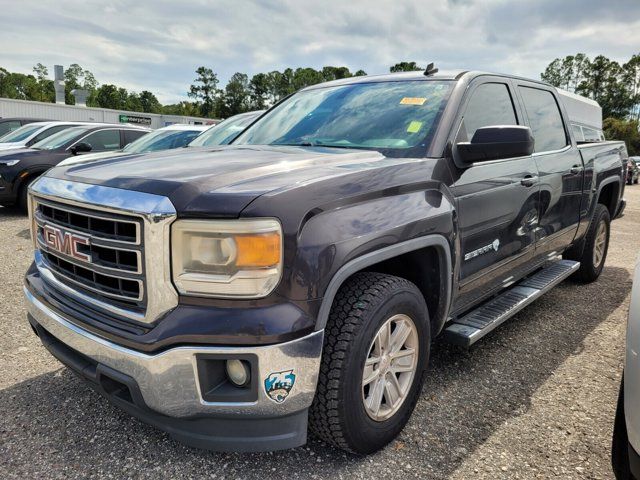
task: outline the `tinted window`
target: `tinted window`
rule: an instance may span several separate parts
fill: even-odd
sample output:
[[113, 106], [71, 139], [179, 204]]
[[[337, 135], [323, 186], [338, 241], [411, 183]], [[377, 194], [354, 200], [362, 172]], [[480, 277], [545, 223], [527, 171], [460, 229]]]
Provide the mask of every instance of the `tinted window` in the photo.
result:
[[124, 133], [124, 144], [127, 145], [130, 143], [147, 134], [149, 132], [142, 130], [125, 130]]
[[90, 144], [92, 147], [91, 151], [93, 152], [115, 150], [120, 148], [120, 130], [112, 129], [114, 130], [101, 130], [93, 133], [81, 140], [81, 142]]
[[21, 125], [19, 121], [6, 121], [8, 122], [4, 122], [0, 123], [0, 136], [2, 136], [20, 127]]
[[462, 127], [460, 131], [459, 141], [470, 141], [478, 128], [489, 126], [502, 125], [516, 125], [518, 124], [511, 97], [508, 89], [505, 84], [495, 83], [489, 83], [481, 85], [474, 91], [464, 114]]
[[60, 126], [55, 126], [47, 129], [35, 136], [30, 142], [33, 144], [38, 142], [54, 134], [66, 129], [70, 127], [70, 125], [58, 125]]
[[519, 87], [521, 92], [532, 132], [535, 142], [535, 151], [540, 152], [560, 149], [567, 145], [567, 141], [561, 114], [557, 103], [552, 93], [548, 91], [534, 88], [524, 87]]

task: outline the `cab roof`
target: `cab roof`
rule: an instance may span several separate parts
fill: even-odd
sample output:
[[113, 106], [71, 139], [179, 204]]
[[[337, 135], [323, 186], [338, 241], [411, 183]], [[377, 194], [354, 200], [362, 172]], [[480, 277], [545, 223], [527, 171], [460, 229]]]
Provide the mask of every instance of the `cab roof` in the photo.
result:
[[329, 86], [335, 86], [362, 83], [380, 82], [403, 81], [436, 80], [451, 80], [455, 81], [464, 79], [468, 81], [478, 76], [490, 75], [495, 76], [517, 79], [548, 85], [547, 83], [539, 80], [512, 75], [481, 71], [470, 71], [458, 69], [456, 70], [444, 70], [425, 76], [423, 70], [407, 72], [402, 72], [344, 78], [310, 86], [303, 90], [309, 90]]

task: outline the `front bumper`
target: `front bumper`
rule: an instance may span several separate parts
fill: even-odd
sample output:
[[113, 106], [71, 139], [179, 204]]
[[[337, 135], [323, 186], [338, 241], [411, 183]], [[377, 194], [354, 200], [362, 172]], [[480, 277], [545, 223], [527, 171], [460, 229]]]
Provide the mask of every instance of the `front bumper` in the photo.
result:
[[[91, 386], [131, 414], [166, 431], [184, 443], [214, 450], [239, 451], [273, 450], [298, 446], [306, 441], [307, 412], [315, 393], [323, 341], [322, 331], [288, 342], [274, 345], [250, 347], [202, 346], [184, 346], [172, 348], [156, 354], [146, 354], [123, 347], [80, 328], [42, 302], [25, 287], [24, 291], [28, 302], [29, 320], [44, 344], [58, 359], [89, 381]], [[252, 358], [254, 397], [243, 401], [206, 401], [202, 386], [203, 374], [200, 368], [202, 358]], [[284, 401], [276, 402], [267, 393], [265, 380], [272, 374], [291, 371], [296, 376], [293, 385]]]

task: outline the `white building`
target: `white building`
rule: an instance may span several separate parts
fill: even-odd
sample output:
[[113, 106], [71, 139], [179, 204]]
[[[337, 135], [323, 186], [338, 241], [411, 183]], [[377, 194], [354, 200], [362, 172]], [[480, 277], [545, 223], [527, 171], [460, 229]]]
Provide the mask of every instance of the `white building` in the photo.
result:
[[206, 125], [216, 124], [219, 120], [185, 116], [146, 113], [71, 105], [0, 98], [0, 118], [16, 117], [39, 118], [46, 120], [79, 121], [113, 123], [127, 123], [148, 126], [154, 129], [177, 123], [185, 124]]

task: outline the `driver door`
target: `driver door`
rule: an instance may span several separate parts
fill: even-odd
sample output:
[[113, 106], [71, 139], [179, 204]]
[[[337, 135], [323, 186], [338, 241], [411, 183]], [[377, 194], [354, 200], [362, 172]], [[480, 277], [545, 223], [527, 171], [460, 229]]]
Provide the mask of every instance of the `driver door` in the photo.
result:
[[[459, 253], [457, 272], [459, 289], [453, 307], [454, 313], [459, 313], [501, 289], [506, 287], [521, 277], [534, 253], [539, 203], [538, 170], [531, 155], [520, 157], [486, 161], [463, 165], [455, 165], [453, 189], [458, 211]], [[510, 81], [499, 77], [483, 77], [480, 81], [471, 84], [463, 105], [455, 142], [469, 141], [479, 127], [502, 125], [523, 125], [522, 114], [516, 101]]]

